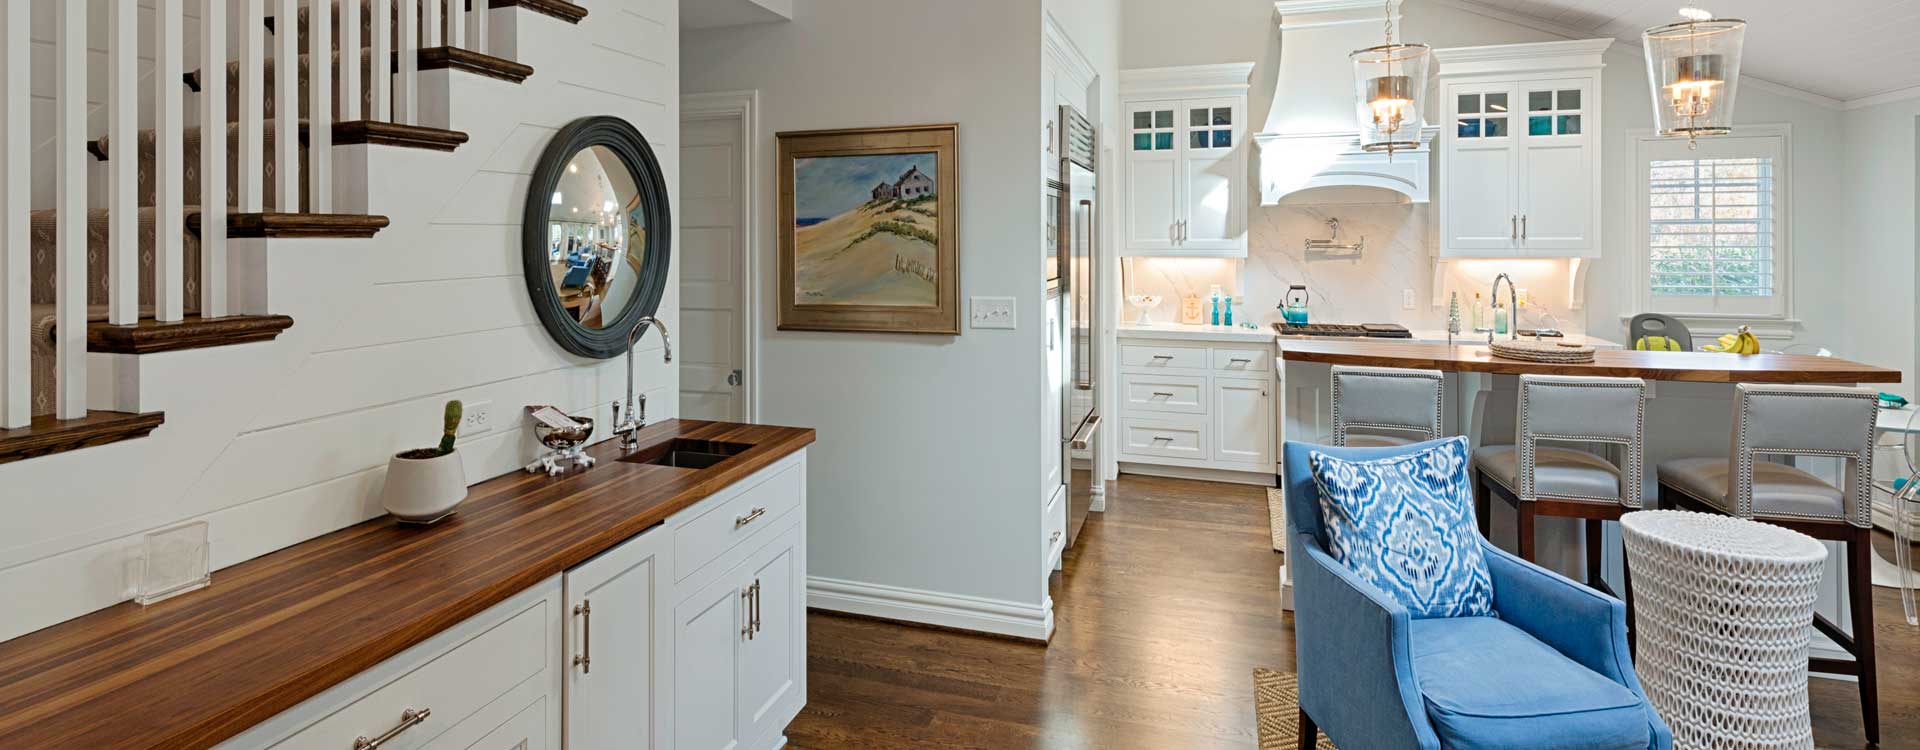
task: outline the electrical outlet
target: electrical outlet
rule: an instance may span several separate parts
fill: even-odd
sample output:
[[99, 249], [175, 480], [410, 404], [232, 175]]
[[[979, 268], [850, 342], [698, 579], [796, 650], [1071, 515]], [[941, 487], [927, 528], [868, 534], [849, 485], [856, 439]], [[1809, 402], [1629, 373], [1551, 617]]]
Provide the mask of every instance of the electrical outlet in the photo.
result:
[[1415, 290], [1411, 288], [1404, 288], [1402, 295], [1402, 304], [1404, 310], [1412, 310], [1416, 307]]
[[970, 324], [972, 328], [979, 329], [991, 328], [998, 329], [1012, 329], [1016, 327], [1015, 316], [1015, 300], [1011, 297], [985, 297], [977, 296], [970, 299]]
[[464, 403], [462, 419], [458, 432], [460, 438], [490, 431], [493, 427], [491, 416], [492, 401], [487, 400]]

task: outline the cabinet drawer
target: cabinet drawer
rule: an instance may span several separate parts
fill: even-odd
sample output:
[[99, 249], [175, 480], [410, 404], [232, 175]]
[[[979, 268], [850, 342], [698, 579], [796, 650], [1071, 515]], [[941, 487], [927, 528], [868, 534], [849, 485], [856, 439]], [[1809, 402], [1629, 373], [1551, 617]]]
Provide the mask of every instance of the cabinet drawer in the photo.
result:
[[1163, 418], [1124, 418], [1122, 436], [1122, 453], [1204, 461], [1210, 457], [1206, 437], [1207, 423], [1204, 417], [1177, 418], [1174, 414]]
[[395, 734], [382, 750], [416, 750], [464, 723], [470, 716], [545, 669], [557, 643], [548, 629], [549, 618], [558, 619], [545, 599], [487, 630], [273, 745], [274, 750], [339, 750], [352, 747], [357, 737], [376, 738], [402, 724], [405, 711], [429, 711], [427, 718]]
[[[674, 529], [676, 580], [683, 580], [739, 543], [765, 528], [772, 526], [786, 513], [799, 505], [803, 494], [804, 474], [795, 463], [728, 499], [720, 500]], [[754, 482], [753, 477], [742, 483]]]
[[1121, 376], [1122, 384], [1122, 410], [1127, 411], [1138, 411], [1206, 414], [1205, 383], [1204, 378], [1189, 376], [1126, 374]]
[[1271, 370], [1274, 351], [1267, 349], [1247, 349], [1213, 348], [1212, 353], [1213, 369], [1225, 373], [1246, 373], [1267, 372]]
[[1121, 344], [1121, 367], [1144, 370], [1204, 370], [1208, 368], [1208, 350], [1203, 348], [1148, 343], [1144, 344]]
[[1049, 571], [1065, 544], [1066, 516], [1066, 487], [1058, 488], [1046, 507], [1043, 516], [1043, 563]]

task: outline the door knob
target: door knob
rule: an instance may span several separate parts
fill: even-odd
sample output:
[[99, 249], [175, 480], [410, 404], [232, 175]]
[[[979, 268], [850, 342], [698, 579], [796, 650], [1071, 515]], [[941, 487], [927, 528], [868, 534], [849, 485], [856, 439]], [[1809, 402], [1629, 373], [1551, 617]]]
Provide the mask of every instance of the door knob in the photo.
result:
[[743, 384], [743, 371], [740, 369], [734, 369], [729, 374], [727, 378], [728, 385], [737, 387]]

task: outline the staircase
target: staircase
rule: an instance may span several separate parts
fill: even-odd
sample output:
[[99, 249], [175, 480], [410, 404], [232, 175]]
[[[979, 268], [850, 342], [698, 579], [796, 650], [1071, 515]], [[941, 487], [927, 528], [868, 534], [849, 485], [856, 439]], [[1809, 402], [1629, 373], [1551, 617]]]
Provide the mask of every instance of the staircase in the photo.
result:
[[[452, 152], [468, 139], [463, 132], [423, 124], [422, 98], [433, 70], [523, 82], [533, 68], [488, 54], [490, 16], [527, 10], [578, 23], [587, 10], [559, 0], [153, 0], [150, 15], [137, 12], [135, 0], [113, 0], [110, 13], [90, 17], [84, 0], [11, 0], [0, 13], [0, 188], [0, 463], [146, 436], [165, 421], [163, 413], [89, 409], [142, 370], [116, 361], [90, 378], [88, 353], [133, 356], [269, 342], [296, 322], [269, 309], [268, 296], [246, 286], [266, 277], [264, 243], [296, 239], [347, 242], [372, 237], [390, 222], [365, 206], [367, 194], [350, 176], [365, 173], [366, 145]], [[106, 102], [89, 118], [87, 38], [107, 38]], [[51, 65], [28, 52], [44, 31], [30, 28], [32, 3], [44, 3], [56, 18]], [[32, 127], [30, 91], [53, 90], [53, 126]], [[52, 161], [52, 194], [35, 195], [27, 172]], [[137, 57], [143, 38], [153, 56], [150, 75], [140, 76]], [[32, 157], [36, 144], [52, 144], [52, 159]], [[140, 107], [141, 88], [150, 90], [150, 106]]]

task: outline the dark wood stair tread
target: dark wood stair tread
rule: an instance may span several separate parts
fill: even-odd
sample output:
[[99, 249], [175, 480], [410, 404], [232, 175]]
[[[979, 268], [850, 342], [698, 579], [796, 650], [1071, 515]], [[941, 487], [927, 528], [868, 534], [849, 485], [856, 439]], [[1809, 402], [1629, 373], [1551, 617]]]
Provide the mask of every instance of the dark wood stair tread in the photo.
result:
[[88, 327], [88, 352], [101, 353], [141, 354], [223, 346], [271, 340], [293, 325], [293, 318], [283, 315], [239, 315], [214, 318], [207, 318], [195, 315], [178, 321], [162, 322], [151, 319], [143, 319], [132, 325], [116, 325], [102, 322], [90, 323]]
[[521, 7], [576, 24], [589, 14], [587, 9], [565, 0], [490, 0], [488, 8]]
[[[299, 213], [266, 212], [262, 213], [229, 213], [228, 218], [228, 238], [370, 238], [390, 223], [388, 217], [377, 215]], [[200, 230], [200, 213], [196, 209], [187, 215], [187, 229], [197, 234]]]
[[441, 46], [421, 49], [419, 53], [419, 70], [450, 69], [462, 70], [514, 83], [520, 83], [533, 74], [535, 70], [530, 66], [509, 60], [462, 48]]
[[27, 427], [0, 430], [0, 463], [4, 463], [144, 437], [165, 421], [163, 412], [132, 413], [109, 411], [89, 411], [86, 416], [76, 419], [62, 420], [50, 415], [35, 416]]
[[333, 127], [333, 141], [334, 145], [372, 144], [445, 151], [451, 152], [470, 138], [465, 132], [421, 126], [369, 120], [336, 122]]

